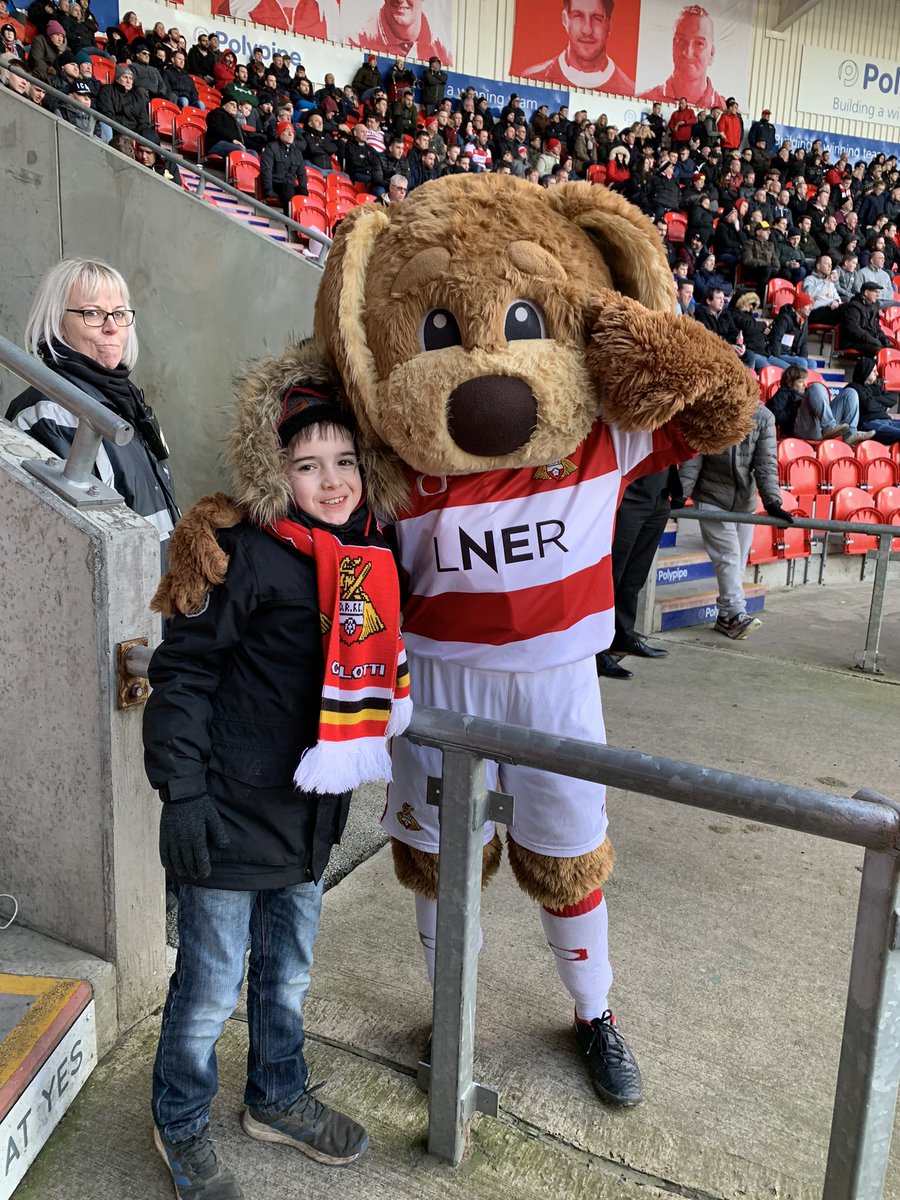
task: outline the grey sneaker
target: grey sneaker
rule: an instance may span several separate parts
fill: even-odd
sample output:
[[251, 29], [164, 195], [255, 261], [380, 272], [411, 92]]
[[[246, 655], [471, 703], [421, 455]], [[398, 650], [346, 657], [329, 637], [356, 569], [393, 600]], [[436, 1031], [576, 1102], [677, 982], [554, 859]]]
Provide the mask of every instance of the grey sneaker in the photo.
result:
[[315, 1097], [314, 1093], [322, 1084], [306, 1092], [282, 1113], [269, 1117], [254, 1108], [245, 1109], [242, 1120], [243, 1129], [250, 1136], [261, 1141], [278, 1143], [292, 1146], [320, 1163], [335, 1166], [347, 1165], [359, 1159], [367, 1148], [368, 1136], [363, 1128], [349, 1117], [328, 1108]]
[[715, 631], [720, 632], [732, 640], [743, 640], [756, 629], [761, 627], [761, 621], [757, 618], [744, 613], [729, 619], [725, 619], [719, 615], [714, 627]]
[[177, 1143], [169, 1142], [155, 1127], [154, 1141], [158, 1151], [170, 1170], [178, 1200], [244, 1200], [244, 1194], [231, 1172], [218, 1161], [208, 1129]]

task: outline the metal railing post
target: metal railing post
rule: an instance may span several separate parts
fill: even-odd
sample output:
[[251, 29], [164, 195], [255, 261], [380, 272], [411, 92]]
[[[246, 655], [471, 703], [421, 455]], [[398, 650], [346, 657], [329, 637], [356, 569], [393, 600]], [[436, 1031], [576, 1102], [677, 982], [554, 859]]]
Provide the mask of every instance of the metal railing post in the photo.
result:
[[[882, 1196], [889, 1157], [900, 1076], [900, 870], [899, 850], [877, 851], [869, 849], [865, 854], [858, 908], [823, 1200], [870, 1200]], [[890, 804], [881, 795], [860, 791], [855, 797]]]
[[880, 637], [892, 542], [893, 537], [881, 535], [879, 540], [867, 628], [865, 649], [857, 655], [856, 665], [859, 670], [869, 673], [882, 673], [878, 665]]
[[512, 821], [512, 799], [485, 790], [486, 761], [456, 750], [444, 751], [442, 781], [431, 780], [429, 803], [439, 803], [441, 832], [438, 886], [431, 1071], [420, 1069], [420, 1080], [430, 1076], [428, 1151], [451, 1164], [459, 1163], [465, 1148], [468, 1122], [474, 1111], [498, 1115], [498, 1093], [473, 1082], [474, 1026], [479, 945], [483, 828], [488, 819]]

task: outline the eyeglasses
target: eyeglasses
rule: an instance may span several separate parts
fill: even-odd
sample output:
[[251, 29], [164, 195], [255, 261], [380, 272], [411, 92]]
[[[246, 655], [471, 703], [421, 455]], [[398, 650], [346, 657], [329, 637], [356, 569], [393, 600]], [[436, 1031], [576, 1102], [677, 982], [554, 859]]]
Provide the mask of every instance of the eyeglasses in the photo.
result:
[[133, 325], [136, 311], [132, 309], [121, 309], [109, 312], [96, 308], [89, 307], [82, 309], [68, 308], [66, 312], [80, 314], [86, 326], [98, 328], [103, 326], [110, 316], [118, 327], [123, 328]]

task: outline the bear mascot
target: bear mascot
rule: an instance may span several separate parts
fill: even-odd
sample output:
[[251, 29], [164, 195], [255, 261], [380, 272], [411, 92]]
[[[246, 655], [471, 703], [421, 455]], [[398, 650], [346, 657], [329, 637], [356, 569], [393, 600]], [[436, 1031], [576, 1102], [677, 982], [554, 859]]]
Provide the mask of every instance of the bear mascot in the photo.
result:
[[[269, 521], [285, 502], [271, 430], [283, 396], [300, 383], [335, 389], [352, 406], [370, 506], [390, 529], [404, 589], [403, 626], [414, 702], [602, 743], [605, 737], [595, 655], [612, 642], [614, 611], [610, 551], [617, 505], [625, 486], [637, 477], [740, 442], [751, 428], [759, 388], [732, 348], [691, 320], [676, 315], [672, 277], [658, 235], [640, 210], [604, 187], [578, 182], [542, 189], [512, 176], [457, 175], [424, 184], [395, 206], [358, 206], [340, 223], [325, 265], [316, 302], [313, 339], [253, 365], [240, 384], [239, 424], [232, 440], [236, 508], [222, 497], [185, 518], [172, 543], [173, 564], [184, 563], [183, 546], [202, 577], [204, 557], [196, 552], [197, 521], [211, 531], [240, 517]], [[596, 1091], [608, 1104], [633, 1105], [642, 1099], [640, 1070], [609, 1007], [610, 970], [604, 885], [614, 863], [602, 786], [524, 767], [488, 764], [488, 786], [513, 794], [517, 807], [506, 837], [510, 866], [520, 887], [535, 903], [562, 982], [574, 1001], [574, 1033]], [[426, 801], [427, 777], [440, 774], [440, 751], [394, 739], [391, 784], [382, 823], [390, 836], [397, 879], [414, 893], [418, 929], [433, 982], [438, 814]], [[499, 869], [502, 845], [492, 824], [484, 828], [483, 882]], [[185, 590], [182, 605], [202, 601], [202, 585]]]

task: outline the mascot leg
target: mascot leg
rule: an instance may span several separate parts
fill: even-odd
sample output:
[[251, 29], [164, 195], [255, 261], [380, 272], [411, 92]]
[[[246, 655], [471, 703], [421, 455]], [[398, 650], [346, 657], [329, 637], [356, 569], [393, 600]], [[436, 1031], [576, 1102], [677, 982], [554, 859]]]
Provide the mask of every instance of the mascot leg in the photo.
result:
[[[392, 837], [391, 844], [395, 873], [400, 884], [415, 892], [416, 921], [420, 939], [423, 949], [429, 981], [433, 986], [435, 953], [437, 876], [438, 856], [418, 849]], [[499, 867], [502, 854], [502, 846], [499, 836], [495, 833], [493, 838], [483, 846], [482, 887], [486, 886]], [[479, 928], [479, 949], [483, 941], [483, 934]]]
[[540, 905], [540, 919], [561, 980], [575, 1003], [575, 1037], [585, 1057], [594, 1087], [605, 1101], [622, 1105], [635, 1105], [643, 1098], [640, 1071], [608, 1008], [608, 993], [613, 980], [608, 951], [608, 916], [602, 887], [612, 870], [616, 855], [608, 838], [595, 850], [573, 858], [549, 857], [524, 848], [508, 835], [509, 862], [520, 888]]

